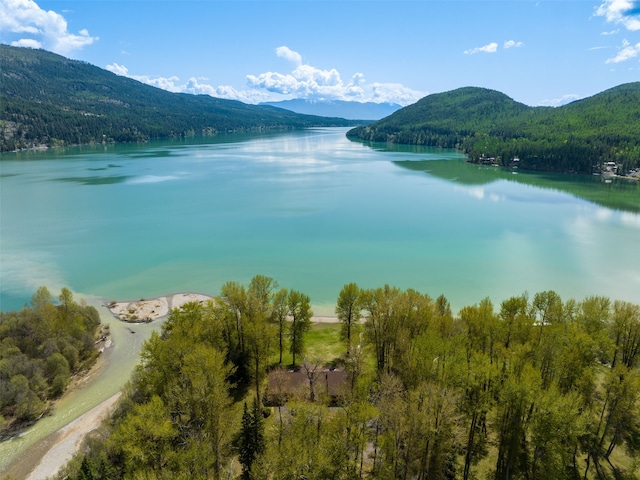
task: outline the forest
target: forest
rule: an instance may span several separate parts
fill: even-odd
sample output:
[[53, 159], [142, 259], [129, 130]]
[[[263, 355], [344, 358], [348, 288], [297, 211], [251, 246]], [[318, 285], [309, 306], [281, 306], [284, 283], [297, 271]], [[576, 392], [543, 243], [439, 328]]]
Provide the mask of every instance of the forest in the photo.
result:
[[74, 301], [72, 293], [63, 287], [56, 303], [46, 287], [41, 287], [32, 298], [31, 304], [18, 311], [0, 313], [0, 439], [4, 438], [39, 418], [47, 412], [53, 401], [62, 395], [74, 375], [89, 369], [99, 354], [96, 343], [100, 318], [98, 311], [93, 307]]
[[42, 50], [16, 47], [0, 44], [0, 152], [45, 146], [49, 147], [108, 142], [143, 142], [159, 138], [177, 138], [214, 135], [218, 133], [292, 129], [319, 126], [349, 126], [357, 123], [341, 119], [297, 114], [277, 107], [248, 105], [241, 102], [214, 98], [210, 96], [173, 93], [143, 84], [135, 80], [117, 75], [87, 63], [73, 60]]
[[[488, 297], [453, 314], [448, 299], [386, 285], [365, 290], [354, 283], [344, 285], [336, 301], [337, 324], [332, 326], [337, 342], [334, 350], [327, 350], [326, 340], [312, 340], [310, 298], [302, 292], [280, 288], [274, 279], [257, 274], [247, 286], [228, 281], [214, 300], [205, 304], [191, 303], [172, 311], [160, 330], [144, 344], [140, 362], [116, 412], [59, 477], [73, 479], [168, 478], [317, 479], [640, 479], [640, 306], [599, 296], [564, 300], [554, 291], [515, 295], [494, 306]], [[264, 401], [271, 376], [297, 371], [308, 378], [307, 387], [268, 407]], [[321, 366], [349, 373], [337, 396], [324, 396], [316, 373]]]
[[640, 129], [640, 82], [621, 85], [593, 96], [559, 107], [530, 107], [516, 101], [497, 91], [473, 87], [467, 87], [443, 93], [430, 95], [390, 116], [366, 126], [356, 127], [347, 133], [347, 137], [366, 141], [421, 145], [458, 149], [467, 154], [470, 162], [493, 164], [530, 170], [591, 174], [604, 172], [607, 162], [615, 162], [618, 174], [623, 175], [640, 167], [640, 146], [637, 133]]

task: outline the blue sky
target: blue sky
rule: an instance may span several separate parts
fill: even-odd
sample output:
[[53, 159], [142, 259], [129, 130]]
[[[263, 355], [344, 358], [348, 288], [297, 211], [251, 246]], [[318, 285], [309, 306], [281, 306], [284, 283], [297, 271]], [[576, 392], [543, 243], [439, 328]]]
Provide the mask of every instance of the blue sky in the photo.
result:
[[322, 0], [257, 1], [185, 0], [58, 0], [52, 1], [0, 0], [0, 43], [43, 48], [176, 92], [201, 93], [253, 103], [293, 98], [332, 99], [410, 104], [427, 95], [468, 85], [496, 89], [527, 105], [557, 105], [595, 94], [620, 84], [640, 80], [640, 0], [542, 0], [444, 1]]

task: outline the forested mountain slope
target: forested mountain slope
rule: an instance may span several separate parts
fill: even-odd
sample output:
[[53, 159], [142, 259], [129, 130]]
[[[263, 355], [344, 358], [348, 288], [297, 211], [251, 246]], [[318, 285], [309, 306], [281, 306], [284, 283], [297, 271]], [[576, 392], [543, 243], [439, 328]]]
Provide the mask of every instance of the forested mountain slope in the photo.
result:
[[616, 162], [619, 174], [640, 166], [640, 81], [619, 86], [596, 95], [561, 107], [530, 107], [517, 102], [497, 91], [473, 87], [467, 87], [444, 93], [431, 95], [371, 125], [358, 127], [348, 132], [348, 137], [362, 140], [424, 145], [459, 149], [468, 154], [470, 161], [493, 163], [509, 166], [515, 158], [519, 168], [539, 170], [585, 173], [596, 173], [602, 171], [607, 162]]
[[0, 152], [42, 145], [50, 146], [99, 142], [135, 142], [164, 137], [177, 137], [232, 131], [303, 128], [313, 126], [345, 126], [354, 124], [343, 119], [302, 115], [274, 107], [249, 105], [236, 101], [219, 99], [204, 95], [179, 94], [167, 92], [115, 74], [86, 63], [68, 59], [46, 51], [0, 45]]

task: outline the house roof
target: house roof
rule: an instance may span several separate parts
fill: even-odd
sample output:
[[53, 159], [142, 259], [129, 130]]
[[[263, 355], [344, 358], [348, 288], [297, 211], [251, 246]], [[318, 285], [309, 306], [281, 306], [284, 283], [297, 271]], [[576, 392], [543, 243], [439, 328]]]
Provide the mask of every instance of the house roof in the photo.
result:
[[282, 369], [273, 371], [269, 374], [267, 390], [265, 396], [265, 402], [275, 405], [281, 405], [294, 396], [308, 397], [311, 389], [311, 380], [315, 380], [314, 389], [316, 397], [324, 395], [334, 400], [344, 393], [344, 389], [348, 386], [351, 376], [349, 372], [341, 369], [333, 369], [325, 368], [319, 369], [312, 374], [308, 374], [303, 368], [298, 368], [294, 370], [286, 370]]

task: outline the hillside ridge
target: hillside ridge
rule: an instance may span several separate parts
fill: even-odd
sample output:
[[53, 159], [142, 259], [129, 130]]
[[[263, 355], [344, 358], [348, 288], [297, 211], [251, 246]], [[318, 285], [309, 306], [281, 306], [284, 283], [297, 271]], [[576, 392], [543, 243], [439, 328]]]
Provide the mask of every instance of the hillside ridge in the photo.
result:
[[307, 128], [317, 126], [354, 126], [356, 122], [341, 119], [297, 114], [287, 110], [269, 106], [248, 105], [238, 101], [215, 98], [210, 96], [168, 92], [110, 72], [85, 62], [74, 60], [43, 50], [0, 45], [0, 151], [11, 151], [26, 148], [107, 142], [143, 142], [156, 138], [176, 138], [232, 131], [236, 132]]
[[422, 145], [458, 149], [467, 154], [471, 162], [493, 164], [534, 170], [579, 173], [603, 173], [614, 164], [617, 174], [633, 173], [640, 165], [640, 81], [612, 88], [590, 97], [559, 107], [531, 107], [518, 102], [498, 91], [477, 87], [465, 87], [447, 92], [430, 95], [376, 122], [350, 130], [347, 134], [349, 138], [367, 141]]

